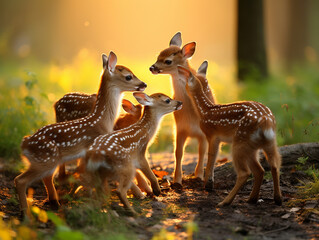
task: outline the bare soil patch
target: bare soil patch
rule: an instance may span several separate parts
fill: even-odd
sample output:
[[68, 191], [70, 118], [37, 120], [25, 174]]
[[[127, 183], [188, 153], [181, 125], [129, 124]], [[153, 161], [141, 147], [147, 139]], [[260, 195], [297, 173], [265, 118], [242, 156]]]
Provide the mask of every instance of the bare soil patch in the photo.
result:
[[[216, 208], [217, 204], [225, 197], [235, 184], [236, 176], [228, 157], [221, 157], [219, 162], [224, 163], [215, 169], [215, 188], [213, 192], [206, 192], [203, 188], [203, 183], [191, 175], [196, 164], [197, 156], [192, 154], [186, 154], [183, 166], [184, 174], [183, 189], [174, 190], [170, 186], [174, 161], [173, 154], [151, 154], [150, 163], [157, 170], [166, 171], [170, 174], [160, 179], [162, 193], [159, 197], [149, 198], [142, 200], [132, 200], [135, 206], [142, 206], [142, 215], [134, 219], [120, 213], [120, 217], [127, 221], [127, 225], [136, 233], [139, 239], [149, 239], [163, 228], [177, 239], [187, 239], [185, 224], [192, 220], [199, 227], [198, 232], [194, 233], [194, 239], [319, 239], [319, 198], [303, 198], [297, 193], [301, 184], [300, 180], [305, 181], [310, 178], [301, 171], [296, 171], [293, 166], [283, 167], [280, 181], [283, 197], [283, 206], [276, 206], [273, 200], [273, 186], [272, 179], [267, 172], [261, 188], [260, 199], [257, 204], [248, 204], [247, 202], [252, 186], [251, 178], [236, 197], [231, 207]], [[4, 213], [3, 219], [7, 220], [13, 217], [19, 217], [19, 208], [16, 200], [13, 179], [18, 174], [4, 169], [2, 164], [0, 171], [0, 211]], [[33, 204], [45, 210], [49, 209], [45, 201], [46, 194], [42, 182], [31, 185], [35, 191], [33, 196], [34, 200]], [[63, 196], [68, 193], [69, 189], [58, 185], [59, 196]], [[52, 232], [52, 224], [41, 225], [41, 231], [47, 228], [48, 234]], [[68, 200], [63, 199], [60, 204], [69, 205]], [[115, 206], [115, 211], [120, 208]]]

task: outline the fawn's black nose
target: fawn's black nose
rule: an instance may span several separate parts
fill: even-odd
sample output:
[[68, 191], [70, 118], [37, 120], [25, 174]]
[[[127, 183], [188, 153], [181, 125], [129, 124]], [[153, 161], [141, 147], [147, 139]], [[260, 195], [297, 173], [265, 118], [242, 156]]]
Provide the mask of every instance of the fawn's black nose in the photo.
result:
[[180, 110], [182, 107], [183, 102], [179, 101], [177, 101], [176, 110]]
[[139, 85], [138, 90], [139, 91], [144, 91], [147, 86], [147, 84], [143, 82]]
[[157, 74], [161, 72], [160, 71], [158, 68], [159, 67], [157, 67], [153, 64], [149, 69], [153, 74]]

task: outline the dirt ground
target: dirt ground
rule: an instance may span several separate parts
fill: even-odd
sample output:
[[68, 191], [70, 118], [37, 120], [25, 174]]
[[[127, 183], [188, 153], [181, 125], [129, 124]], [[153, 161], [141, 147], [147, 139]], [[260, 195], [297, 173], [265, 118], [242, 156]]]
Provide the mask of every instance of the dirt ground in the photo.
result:
[[[261, 188], [260, 199], [256, 205], [246, 203], [252, 187], [252, 180], [249, 180], [236, 197], [232, 205], [221, 208], [216, 208], [217, 204], [225, 197], [235, 184], [236, 176], [228, 158], [223, 156], [219, 158], [220, 165], [215, 170], [215, 188], [213, 192], [204, 191], [202, 182], [193, 178], [191, 174], [195, 167], [197, 156], [192, 154], [186, 154], [183, 164], [184, 176], [183, 189], [171, 189], [170, 184], [174, 162], [172, 154], [150, 154], [150, 164], [157, 170], [168, 172], [170, 174], [160, 179], [162, 194], [149, 201], [151, 206], [144, 215], [136, 218], [124, 217], [133, 228], [139, 239], [150, 239], [154, 234], [164, 228], [172, 235], [172, 239], [187, 239], [185, 224], [191, 220], [196, 223], [199, 229], [194, 235], [194, 239], [204, 240], [209, 239], [319, 239], [319, 199], [315, 198], [301, 199], [297, 194], [300, 184], [300, 180], [307, 180], [304, 173], [283, 168], [281, 176], [281, 188], [283, 196], [283, 206], [275, 206], [272, 196], [273, 192], [272, 185], [272, 180], [266, 172], [264, 181]], [[0, 164], [0, 211], [4, 213], [4, 220], [19, 216], [19, 208], [12, 198], [15, 193], [13, 181], [15, 174], [4, 170]], [[41, 182], [31, 185], [35, 189], [34, 204], [47, 209], [43, 202], [47, 194]], [[161, 221], [155, 221], [160, 217]]]

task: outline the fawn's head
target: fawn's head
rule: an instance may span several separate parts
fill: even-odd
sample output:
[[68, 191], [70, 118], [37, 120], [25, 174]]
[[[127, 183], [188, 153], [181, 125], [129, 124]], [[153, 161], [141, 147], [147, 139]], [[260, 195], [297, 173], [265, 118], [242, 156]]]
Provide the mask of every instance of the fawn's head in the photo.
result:
[[103, 66], [103, 78], [108, 76], [108, 81], [111, 81], [111, 84], [118, 87], [121, 91], [144, 91], [147, 86], [146, 84], [139, 79], [133, 74], [131, 70], [126, 67], [120, 65], [116, 65], [117, 61], [117, 56], [112, 52], [111, 53], [110, 51], [109, 58], [104, 54], [102, 54]]
[[147, 94], [140, 92], [134, 92], [133, 94], [139, 103], [150, 108], [155, 110], [157, 114], [157, 115], [161, 116], [177, 110], [180, 110], [182, 107], [182, 103], [183, 102], [172, 99], [166, 95], [161, 93], [156, 93], [149, 96]]
[[134, 116], [136, 116], [140, 117], [141, 115], [142, 110], [142, 106], [140, 104], [136, 105], [135, 105], [131, 102], [129, 100], [123, 99], [122, 102], [122, 108], [128, 113]]
[[169, 48], [164, 49], [159, 55], [156, 62], [150, 67], [150, 71], [154, 74], [170, 74], [176, 71], [178, 65], [182, 65], [183, 67], [187, 63], [187, 59], [191, 57], [194, 53], [195, 51], [196, 43], [194, 42], [189, 43], [180, 48], [182, 43], [181, 36], [181, 32], [177, 32], [173, 37], [170, 42], [170, 44]]

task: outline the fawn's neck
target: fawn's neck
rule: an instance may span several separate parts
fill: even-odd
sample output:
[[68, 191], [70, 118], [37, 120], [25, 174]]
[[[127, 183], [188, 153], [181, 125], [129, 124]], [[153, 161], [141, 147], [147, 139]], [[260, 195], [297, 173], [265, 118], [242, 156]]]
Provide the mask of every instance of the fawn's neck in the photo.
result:
[[111, 76], [108, 74], [103, 74], [102, 77], [100, 87], [97, 95], [97, 99], [95, 105], [94, 110], [91, 116], [91, 118], [95, 120], [100, 123], [103, 127], [105, 131], [109, 132], [113, 131], [114, 122], [119, 110], [119, 105], [121, 101], [121, 93], [120, 89], [115, 86], [117, 85], [112, 84], [110, 80]]
[[209, 113], [213, 108], [217, 106], [214, 102], [212, 102], [210, 98], [206, 96], [206, 95], [202, 87], [199, 87], [194, 90], [190, 95], [192, 98], [200, 116], [203, 117]]
[[151, 107], [147, 106], [145, 106], [144, 109], [144, 111], [141, 119], [137, 122], [136, 127], [137, 129], [141, 129], [141, 135], [146, 137], [144, 139], [146, 143], [150, 141], [153, 137], [157, 130], [161, 117], [161, 115], [156, 114]]
[[[186, 99], [190, 98], [188, 96], [185, 88], [186, 86], [185, 82], [180, 80], [180, 79], [177, 68], [171, 73], [171, 74], [173, 90], [174, 90], [174, 98], [182, 101], [185, 102], [185, 98]], [[184, 61], [186, 62], [182, 66], [188, 69], [195, 74], [195, 70], [192, 69], [188, 61]]]

